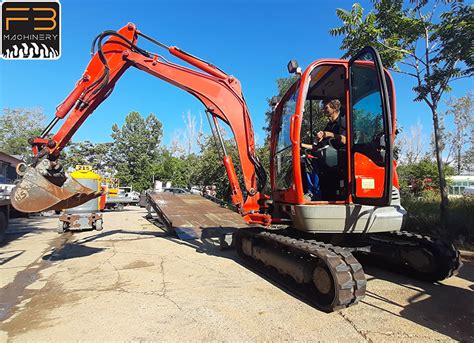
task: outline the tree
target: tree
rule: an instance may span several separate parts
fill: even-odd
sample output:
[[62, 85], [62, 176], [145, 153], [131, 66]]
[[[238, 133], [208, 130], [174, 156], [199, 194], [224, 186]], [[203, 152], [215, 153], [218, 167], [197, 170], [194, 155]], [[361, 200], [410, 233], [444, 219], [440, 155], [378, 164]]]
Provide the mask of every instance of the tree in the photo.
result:
[[414, 100], [425, 102], [431, 112], [433, 122], [435, 150], [440, 188], [440, 206], [442, 221], [446, 222], [448, 202], [446, 183], [440, 146], [439, 104], [444, 93], [450, 90], [450, 83], [457, 79], [470, 76], [474, 73], [474, 48], [471, 40], [474, 35], [474, 7], [460, 1], [452, 2], [448, 10], [435, 17], [438, 2], [430, 3], [426, 0], [411, 0], [411, 8], [403, 8], [403, 0], [374, 0], [374, 9], [364, 17], [364, 9], [356, 2], [350, 11], [337, 8], [336, 13], [343, 23], [341, 27], [334, 28], [329, 31], [333, 36], [344, 35], [340, 49], [346, 50], [344, 57], [352, 56], [365, 46], [372, 45], [378, 49], [385, 66], [392, 70], [412, 77], [415, 82], [414, 91], [416, 96]]
[[174, 155], [181, 156], [188, 156], [192, 153], [197, 153], [199, 150], [199, 145], [203, 136], [202, 128], [203, 124], [201, 113], [199, 113], [199, 127], [197, 127], [197, 120], [195, 116], [194, 117], [189, 110], [185, 116], [183, 113], [182, 117], [185, 125], [185, 129], [179, 129], [175, 131], [173, 139], [171, 143], [171, 150]]
[[272, 99], [276, 97], [280, 101], [283, 96], [288, 90], [295, 81], [296, 81], [297, 77], [296, 75], [292, 75], [292, 76], [284, 78], [277, 78], [276, 82], [278, 93], [273, 97], [267, 99], [268, 104], [268, 108], [265, 114], [265, 125], [263, 128], [266, 133], [265, 144], [268, 141], [271, 133], [271, 122], [273, 114], [273, 110]]
[[399, 147], [399, 162], [407, 164], [414, 164], [419, 162], [423, 157], [426, 153], [425, 142], [425, 138], [422, 131], [422, 125], [419, 120], [415, 125], [410, 127], [410, 134], [403, 132], [398, 137], [398, 142], [397, 146]]
[[[201, 145], [201, 151], [198, 159], [193, 167], [191, 174], [191, 181], [194, 185], [198, 185], [202, 187], [207, 186], [216, 185], [217, 197], [231, 203], [231, 192], [229, 180], [222, 159], [222, 150], [219, 143], [215, 141], [213, 136], [205, 136]], [[236, 145], [234, 139], [224, 139], [224, 144], [228, 155], [231, 156], [239, 181], [240, 187], [245, 196], [245, 187], [243, 181], [241, 166]], [[225, 132], [223, 132], [223, 137], [225, 137]]]
[[[416, 163], [404, 164], [398, 166], [397, 170], [399, 178], [402, 194], [408, 194], [416, 196], [421, 196], [424, 191], [439, 191], [440, 187], [439, 180], [437, 176], [437, 164], [427, 156]], [[445, 164], [446, 175], [450, 176], [454, 174], [454, 169]]]
[[194, 154], [191, 154], [187, 156], [174, 156], [173, 149], [162, 148], [160, 152], [158, 159], [153, 162], [153, 179], [165, 182], [170, 181], [173, 187], [179, 187], [188, 188], [194, 185], [192, 178], [193, 172], [199, 162], [200, 157]]
[[112, 159], [116, 161], [117, 175], [121, 183], [125, 185], [132, 185], [136, 190], [140, 191], [149, 188], [152, 182], [153, 176], [153, 167], [154, 161], [158, 160], [160, 150], [159, 148], [162, 136], [162, 125], [155, 115], [151, 114], [145, 119], [137, 112], [131, 112], [126, 116], [124, 124], [120, 129], [116, 123], [112, 127], [112, 137], [114, 140], [112, 147]]
[[454, 123], [454, 130], [446, 135], [446, 141], [449, 140], [449, 155], [453, 155], [456, 165], [457, 174], [461, 173], [462, 169], [465, 169], [464, 164], [463, 152], [470, 139], [472, 140], [472, 132], [474, 129], [474, 121], [473, 114], [474, 104], [473, 93], [471, 92], [465, 96], [458, 98], [450, 98], [446, 103], [449, 109], [445, 112], [445, 116], [452, 116]]
[[473, 172], [474, 170], [474, 128], [471, 128], [469, 147], [462, 157], [464, 167], [467, 172]]
[[29, 161], [31, 157], [31, 146], [28, 142], [28, 138], [36, 137], [40, 135], [44, 127], [45, 116], [41, 110], [37, 109], [28, 109], [20, 108], [16, 109], [4, 108], [3, 113], [0, 117], [0, 151], [13, 155], [19, 155], [24, 161]]
[[79, 165], [90, 165], [96, 171], [102, 174], [107, 174], [111, 175], [115, 173], [114, 166], [114, 160], [110, 153], [112, 147], [112, 143], [97, 143], [95, 144], [89, 141], [85, 141], [81, 142], [70, 142], [65, 150], [64, 156], [64, 166], [66, 169], [72, 169]]

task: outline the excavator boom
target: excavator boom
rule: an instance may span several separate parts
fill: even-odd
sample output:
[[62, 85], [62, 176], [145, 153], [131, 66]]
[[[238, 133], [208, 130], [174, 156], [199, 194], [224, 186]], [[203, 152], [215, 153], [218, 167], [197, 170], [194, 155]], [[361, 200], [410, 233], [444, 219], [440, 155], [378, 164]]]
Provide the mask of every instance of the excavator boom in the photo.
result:
[[[224, 153], [223, 162], [230, 182], [232, 193], [232, 201], [247, 222], [269, 225], [270, 217], [260, 213], [259, 200], [266, 198], [261, 192], [266, 182], [265, 172], [256, 155], [253, 128], [248, 109], [238, 80], [212, 65], [175, 47], [169, 47], [138, 31], [134, 24], [130, 23], [118, 31], [105, 31], [96, 37], [93, 44], [92, 59], [71, 93], [57, 108], [55, 118], [45, 129], [40, 137], [31, 139], [34, 157], [32, 165], [22, 172], [23, 178], [13, 192], [12, 205], [20, 211], [31, 212], [52, 209], [74, 207], [100, 194], [84, 189], [80, 189], [71, 182], [64, 182], [65, 178], [61, 174], [61, 166], [58, 161], [59, 154], [89, 115], [111, 94], [116, 83], [127, 69], [133, 66], [180, 88], [195, 96], [204, 104], [206, 111], [213, 119], [213, 123], [217, 126], [214, 131], [220, 135], [217, 119], [230, 126], [236, 142], [243, 174], [243, 183], [247, 197], [244, 198], [231, 157]], [[149, 52], [137, 46], [137, 39], [141, 36], [166, 49], [169, 53], [199, 69], [197, 70], [169, 62], [158, 54]], [[64, 122], [57, 132], [51, 138], [47, 138], [55, 124], [65, 118]]]

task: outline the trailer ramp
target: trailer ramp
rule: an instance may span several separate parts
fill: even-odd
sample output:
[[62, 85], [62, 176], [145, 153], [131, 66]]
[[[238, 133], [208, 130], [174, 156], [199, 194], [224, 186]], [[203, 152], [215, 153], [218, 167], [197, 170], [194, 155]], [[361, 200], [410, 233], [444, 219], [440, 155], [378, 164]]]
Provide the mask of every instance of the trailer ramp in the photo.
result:
[[180, 239], [185, 240], [213, 237], [218, 237], [235, 232], [236, 230], [250, 227], [239, 214], [214, 202], [199, 195], [193, 194], [175, 194], [167, 192], [148, 192], [147, 197], [148, 203], [158, 216], [168, 231], [176, 234]]

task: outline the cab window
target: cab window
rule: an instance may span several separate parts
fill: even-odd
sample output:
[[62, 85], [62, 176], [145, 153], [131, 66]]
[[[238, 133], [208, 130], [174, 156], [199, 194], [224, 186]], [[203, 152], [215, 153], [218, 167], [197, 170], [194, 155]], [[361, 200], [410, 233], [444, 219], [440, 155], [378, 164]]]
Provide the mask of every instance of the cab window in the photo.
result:
[[280, 124], [278, 128], [278, 132], [274, 165], [276, 178], [276, 188], [280, 190], [288, 189], [291, 186], [293, 178], [292, 167], [292, 151], [291, 147], [292, 145], [290, 135], [290, 126], [291, 118], [295, 113], [299, 89], [299, 85], [292, 89], [291, 93], [282, 106], [282, 113], [280, 119]]

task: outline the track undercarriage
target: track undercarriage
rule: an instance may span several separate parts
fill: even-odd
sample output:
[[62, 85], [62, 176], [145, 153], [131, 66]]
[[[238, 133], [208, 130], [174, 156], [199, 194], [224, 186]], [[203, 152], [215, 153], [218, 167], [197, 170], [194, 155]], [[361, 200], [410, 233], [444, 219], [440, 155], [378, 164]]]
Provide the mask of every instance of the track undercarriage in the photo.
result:
[[328, 312], [348, 307], [357, 303], [365, 296], [366, 280], [362, 265], [359, 260], [364, 263], [373, 264], [426, 281], [433, 282], [439, 281], [456, 274], [462, 265], [459, 254], [453, 245], [430, 237], [406, 232], [381, 233], [377, 234], [324, 234], [308, 235], [292, 229], [266, 231], [254, 229], [239, 230], [235, 238], [235, 246], [240, 257], [249, 265], [283, 285], [318, 308]]
[[269, 231], [241, 230], [236, 235], [236, 246], [238, 253], [247, 263], [273, 278], [280, 276], [284, 278], [285, 285], [289, 287], [292, 292], [302, 297], [318, 308], [328, 312], [348, 307], [355, 304], [364, 297], [366, 285], [365, 275], [362, 266], [349, 251], [339, 247], [313, 240], [298, 239], [290, 236], [285, 232], [274, 233]]
[[354, 254], [364, 263], [371, 263], [396, 272], [402, 273], [414, 278], [429, 282], [435, 282], [443, 280], [457, 274], [462, 265], [459, 252], [452, 244], [442, 240], [422, 235], [404, 231], [377, 234], [361, 235], [351, 244], [364, 248], [355, 247]]

